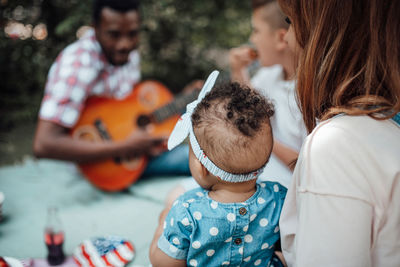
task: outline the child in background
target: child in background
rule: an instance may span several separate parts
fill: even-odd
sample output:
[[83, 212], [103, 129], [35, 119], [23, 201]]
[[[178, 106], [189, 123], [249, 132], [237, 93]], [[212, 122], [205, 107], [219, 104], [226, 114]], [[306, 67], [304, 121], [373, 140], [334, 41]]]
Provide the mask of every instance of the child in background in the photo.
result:
[[[230, 61], [232, 80], [243, 83], [257, 90], [273, 102], [275, 109], [275, 115], [271, 119], [274, 141], [274, 145], [270, 162], [263, 173], [260, 177], [261, 180], [270, 179], [274, 179], [283, 185], [288, 187], [291, 182], [293, 163], [297, 156], [307, 132], [303, 122], [301, 113], [296, 102], [294, 77], [295, 73], [295, 57], [293, 52], [289, 48], [284, 38], [289, 26], [277, 2], [273, 0], [252, 0], [252, 26], [253, 30], [250, 40], [255, 47], [257, 57], [255, 57], [254, 48], [247, 46], [243, 46], [230, 50]], [[248, 68], [256, 59], [260, 62], [261, 67], [250, 80]]]
[[279, 238], [279, 228], [278, 223], [281, 209], [287, 190], [278, 183], [270, 182], [257, 183], [257, 178], [268, 161], [272, 150], [273, 139], [269, 121], [274, 112], [271, 104], [255, 91], [236, 83], [230, 83], [216, 87], [206, 95], [214, 86], [218, 72], [213, 72], [206, 82], [197, 100], [188, 105], [186, 112], [178, 122], [170, 137], [168, 145], [169, 150], [180, 144], [188, 135], [190, 140], [189, 162], [191, 173], [201, 187], [186, 192], [176, 200], [168, 213], [168, 208], [163, 212], [150, 249], [150, 259], [153, 266], [216, 266], [227, 265], [232, 266], [253, 265], [265, 266], [272, 264], [278, 267], [280, 263], [274, 255], [274, 244]]
[[[293, 163], [297, 157], [303, 141], [307, 134], [301, 113], [296, 102], [294, 77], [295, 73], [295, 55], [289, 48], [287, 42], [283, 39], [288, 29], [288, 24], [276, 0], [252, 0], [252, 25], [253, 31], [250, 39], [255, 47], [245, 46], [234, 48], [230, 51], [231, 79], [255, 89], [274, 103], [275, 114], [270, 121], [272, 127], [274, 142], [272, 154], [268, 165], [259, 177], [261, 181], [270, 180], [277, 181], [288, 188], [291, 182]], [[187, 191], [199, 186], [192, 178], [186, 178], [177, 186], [171, 190], [166, 199], [166, 206], [170, 206], [177, 197]], [[257, 59], [262, 66], [250, 80], [248, 68]]]

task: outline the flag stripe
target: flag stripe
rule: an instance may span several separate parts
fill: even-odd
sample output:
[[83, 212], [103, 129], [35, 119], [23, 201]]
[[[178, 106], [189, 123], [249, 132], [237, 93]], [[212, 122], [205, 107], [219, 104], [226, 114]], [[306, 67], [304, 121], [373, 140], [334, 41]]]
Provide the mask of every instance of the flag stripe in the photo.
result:
[[81, 247], [83, 256], [86, 258], [89, 264], [89, 266], [94, 267], [95, 267], [91, 259], [89, 253], [88, 255], [85, 249], [85, 247], [83, 244]]

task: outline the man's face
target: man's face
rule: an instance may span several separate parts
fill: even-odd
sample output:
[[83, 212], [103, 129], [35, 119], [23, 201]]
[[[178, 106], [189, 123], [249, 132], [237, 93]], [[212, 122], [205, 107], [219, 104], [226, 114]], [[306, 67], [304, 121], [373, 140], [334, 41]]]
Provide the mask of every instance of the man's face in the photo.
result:
[[122, 13], [107, 7], [102, 9], [99, 22], [95, 26], [96, 37], [101, 46], [106, 57], [109, 62], [114, 65], [122, 65], [128, 62], [129, 53], [133, 50], [137, 48], [139, 40], [140, 17], [137, 11], [133, 10]]

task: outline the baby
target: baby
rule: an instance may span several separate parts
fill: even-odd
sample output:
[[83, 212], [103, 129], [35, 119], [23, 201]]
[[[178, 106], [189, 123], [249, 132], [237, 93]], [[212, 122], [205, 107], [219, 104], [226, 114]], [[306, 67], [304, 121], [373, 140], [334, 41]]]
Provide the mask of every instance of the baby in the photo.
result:
[[274, 112], [271, 104], [255, 91], [236, 83], [226, 84], [213, 88], [219, 72], [214, 71], [207, 80], [197, 100], [187, 106], [187, 111], [178, 122], [169, 139], [168, 144], [169, 150], [178, 145], [188, 136], [190, 145], [189, 162], [191, 173], [201, 187], [185, 193], [176, 200], [170, 209], [163, 212], [150, 249], [150, 259], [153, 266], [219, 266], [223, 265], [236, 266], [250, 265], [266, 266], [278, 260], [274, 256], [274, 245], [279, 238], [279, 228], [278, 223], [281, 210], [286, 193], [286, 189], [278, 183], [270, 182], [256, 183], [257, 177], [261, 173], [271, 154], [273, 142], [270, 119]]

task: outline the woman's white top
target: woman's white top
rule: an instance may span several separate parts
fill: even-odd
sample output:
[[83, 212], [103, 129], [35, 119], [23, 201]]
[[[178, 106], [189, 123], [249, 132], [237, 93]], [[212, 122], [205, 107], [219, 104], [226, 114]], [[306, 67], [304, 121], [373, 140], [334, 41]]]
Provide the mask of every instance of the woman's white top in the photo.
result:
[[391, 120], [379, 121], [366, 116], [338, 116], [330, 120], [320, 123], [307, 138], [301, 150], [299, 158], [283, 209], [280, 220], [282, 249], [289, 266], [355, 266], [366, 267], [370, 266], [383, 267], [400, 266], [400, 127]]

